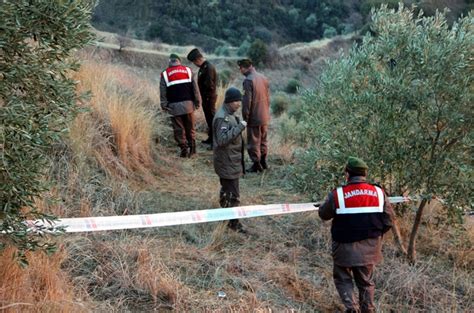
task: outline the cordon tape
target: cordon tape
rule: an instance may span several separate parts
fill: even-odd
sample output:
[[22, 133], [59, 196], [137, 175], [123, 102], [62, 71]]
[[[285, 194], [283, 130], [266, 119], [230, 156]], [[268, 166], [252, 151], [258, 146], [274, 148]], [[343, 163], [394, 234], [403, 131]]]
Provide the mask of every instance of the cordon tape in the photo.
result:
[[[233, 219], [240, 219], [313, 211], [318, 210], [317, 203], [300, 203], [298, 204], [279, 204], [257, 205], [212, 209], [151, 214], [114, 216], [72, 218], [65, 218], [52, 221], [38, 220], [26, 222], [32, 232], [54, 232], [61, 228], [68, 233], [130, 229], [192, 224], [221, 221]], [[398, 196], [389, 198], [390, 203], [400, 203], [414, 200], [414, 198], [408, 197]]]

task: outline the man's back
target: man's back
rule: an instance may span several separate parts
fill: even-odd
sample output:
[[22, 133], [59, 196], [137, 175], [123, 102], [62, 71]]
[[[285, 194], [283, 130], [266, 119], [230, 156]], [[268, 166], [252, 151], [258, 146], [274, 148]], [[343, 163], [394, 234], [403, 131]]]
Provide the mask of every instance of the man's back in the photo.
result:
[[199, 70], [198, 77], [198, 83], [201, 95], [204, 101], [209, 100], [214, 100], [215, 102], [216, 95], [217, 75], [216, 71], [215, 66], [206, 60], [201, 66]]
[[269, 83], [267, 78], [263, 75], [259, 73], [252, 68], [246, 76], [243, 83], [244, 93], [242, 108], [242, 114], [249, 124], [249, 126], [253, 126], [268, 125], [270, 120], [270, 106]]

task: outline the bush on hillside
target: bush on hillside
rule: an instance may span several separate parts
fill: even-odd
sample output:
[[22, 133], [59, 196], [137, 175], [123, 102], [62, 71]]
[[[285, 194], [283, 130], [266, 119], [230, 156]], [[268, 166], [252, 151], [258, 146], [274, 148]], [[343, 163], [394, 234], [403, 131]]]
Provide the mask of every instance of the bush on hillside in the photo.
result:
[[243, 56], [247, 55], [249, 49], [251, 45], [250, 41], [247, 39], [245, 39], [239, 47], [237, 51], [237, 55], [239, 56]]
[[256, 39], [251, 45], [249, 49], [247, 54], [248, 56], [252, 61], [254, 65], [258, 66], [268, 64], [270, 61], [270, 56], [268, 52], [268, 48], [266, 44], [261, 40], [260, 39]]
[[78, 99], [75, 90], [75, 82], [67, 76], [71, 70], [77, 70], [79, 66], [72, 56], [74, 51], [88, 43], [91, 38], [89, 20], [92, 3], [88, 1], [36, 1], [34, 6], [28, 1], [7, 1], [1, 2], [0, 19], [0, 66], [2, 70], [0, 76], [0, 131], [2, 139], [0, 145], [0, 201], [2, 208], [0, 215], [0, 232], [7, 232], [0, 237], [0, 246], [13, 245], [17, 247], [20, 261], [26, 262], [25, 251], [43, 249], [47, 252], [54, 250], [54, 244], [43, 241], [41, 237], [31, 234], [23, 222], [27, 219], [41, 218], [48, 220], [54, 218], [37, 211], [35, 202], [49, 186], [44, 180], [44, 175], [48, 165], [48, 157], [52, 147], [66, 130], [75, 112]]
[[230, 69], [225, 69], [221, 71], [220, 71], [217, 76], [219, 85], [223, 86], [228, 85], [231, 81], [233, 73]]
[[[384, 184], [389, 193], [400, 195], [423, 195], [423, 199], [418, 207], [408, 249], [410, 260], [415, 261], [415, 238], [424, 208], [430, 200], [436, 197], [444, 200], [447, 216], [460, 217], [462, 210], [471, 207], [473, 169], [472, 165], [473, 127], [472, 115], [474, 102], [472, 89], [473, 77], [472, 67], [474, 38], [472, 13], [461, 19], [451, 27], [447, 24], [444, 14], [440, 13], [433, 17], [414, 16], [414, 12], [401, 6], [397, 11], [383, 7], [372, 15], [372, 28], [377, 36], [365, 35], [362, 43], [351, 50], [349, 56], [330, 62], [322, 76], [317, 91], [307, 92], [303, 98], [299, 123], [295, 130], [309, 148], [298, 154], [298, 161], [292, 168], [293, 183], [297, 188], [309, 192], [319, 199], [323, 198], [330, 189], [341, 183], [343, 166], [348, 156], [355, 155], [365, 159], [369, 165], [371, 177]], [[315, 124], [319, 131], [313, 131]]]
[[323, 37], [325, 38], [329, 38], [333, 37], [337, 35], [337, 30], [333, 27], [329, 25], [325, 24], [323, 26], [324, 31], [323, 32]]
[[215, 49], [214, 53], [219, 56], [228, 56], [230, 55], [229, 46], [223, 45], [221, 45]]
[[126, 35], [120, 35], [119, 33], [116, 37], [119, 47], [119, 51], [122, 52], [124, 48], [129, 47], [133, 47], [133, 40], [129, 37]]
[[279, 92], [279, 93], [274, 94], [271, 100], [271, 109], [273, 114], [277, 116], [278, 116], [287, 111], [290, 105], [290, 97], [284, 93]]
[[290, 79], [287, 84], [285, 88], [285, 91], [290, 94], [296, 94], [301, 86], [301, 83], [296, 79]]

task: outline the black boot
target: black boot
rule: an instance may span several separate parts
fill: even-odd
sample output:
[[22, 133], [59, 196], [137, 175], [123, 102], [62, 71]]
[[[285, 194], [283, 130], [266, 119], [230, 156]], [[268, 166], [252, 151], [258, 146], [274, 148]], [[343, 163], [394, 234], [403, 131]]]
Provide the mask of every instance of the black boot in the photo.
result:
[[191, 144], [190, 145], [190, 149], [188, 157], [191, 157], [196, 154], [196, 144], [195, 140], [192, 140]]
[[[219, 195], [219, 202], [222, 208], [232, 207], [236, 207], [240, 205], [240, 200], [232, 193], [226, 193], [221, 191]], [[243, 234], [247, 233], [243, 226], [238, 219], [232, 219], [227, 222], [227, 227], [232, 230], [238, 232], [243, 233]]]
[[262, 172], [263, 170], [263, 168], [259, 161], [255, 162], [254, 162], [252, 166], [248, 169], [247, 168], [247, 172], [252, 173], [258, 172]]
[[233, 220], [229, 220], [227, 225], [229, 229], [230, 229], [237, 232], [244, 234], [248, 233], [247, 232], [243, 227], [243, 226], [238, 219], [231, 219]]
[[[230, 219], [228, 223], [228, 228], [234, 231], [244, 234], [248, 233], [247, 232], [244, 228], [240, 221], [237, 219]], [[229, 207], [238, 207], [240, 204], [240, 200], [235, 194], [231, 193], [228, 195], [230, 196]]]
[[181, 150], [180, 155], [181, 158], [184, 158], [188, 156], [188, 150], [186, 146], [180, 146]]
[[268, 169], [268, 166], [266, 162], [266, 155], [262, 155], [261, 158], [260, 163], [262, 167], [264, 170]]

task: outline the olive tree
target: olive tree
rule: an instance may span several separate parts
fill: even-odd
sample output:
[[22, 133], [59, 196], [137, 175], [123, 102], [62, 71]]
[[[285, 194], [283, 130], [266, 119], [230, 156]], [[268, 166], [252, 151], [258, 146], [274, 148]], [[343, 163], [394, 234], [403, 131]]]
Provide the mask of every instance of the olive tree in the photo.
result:
[[415, 260], [415, 239], [424, 209], [433, 198], [441, 198], [450, 217], [459, 217], [462, 210], [472, 206], [473, 192], [472, 188], [473, 122], [473, 18], [472, 13], [449, 26], [443, 13], [437, 12], [433, 17], [426, 17], [400, 5], [397, 11], [383, 6], [380, 10], [372, 12], [372, 32], [364, 37], [361, 43], [353, 47], [346, 57], [330, 62], [321, 77], [318, 88], [305, 94], [303, 104], [294, 114], [299, 122], [295, 130], [308, 147], [297, 155], [297, 162], [291, 169], [293, 185], [320, 198], [334, 185], [342, 182], [342, 166], [349, 155], [359, 156], [368, 162], [372, 179], [381, 182], [390, 194], [421, 195], [408, 245], [408, 256], [411, 261]]
[[55, 0], [44, 1], [40, 0], [1, 0], [0, 5], [0, 207], [0, 244], [2, 248], [9, 244], [18, 247], [19, 261], [26, 262], [25, 251], [40, 249], [50, 252], [56, 247], [48, 238], [42, 238], [28, 232], [24, 220], [39, 218], [48, 220], [54, 217], [39, 212], [35, 206], [35, 199], [40, 198], [50, 185], [44, 179], [48, 164], [48, 154], [52, 153], [52, 147], [66, 131], [68, 123], [77, 111], [76, 103], [78, 99], [75, 89], [75, 83], [69, 76], [69, 71], [78, 69], [78, 65], [73, 56], [74, 51], [90, 41], [89, 19], [92, 7], [91, 1]]

